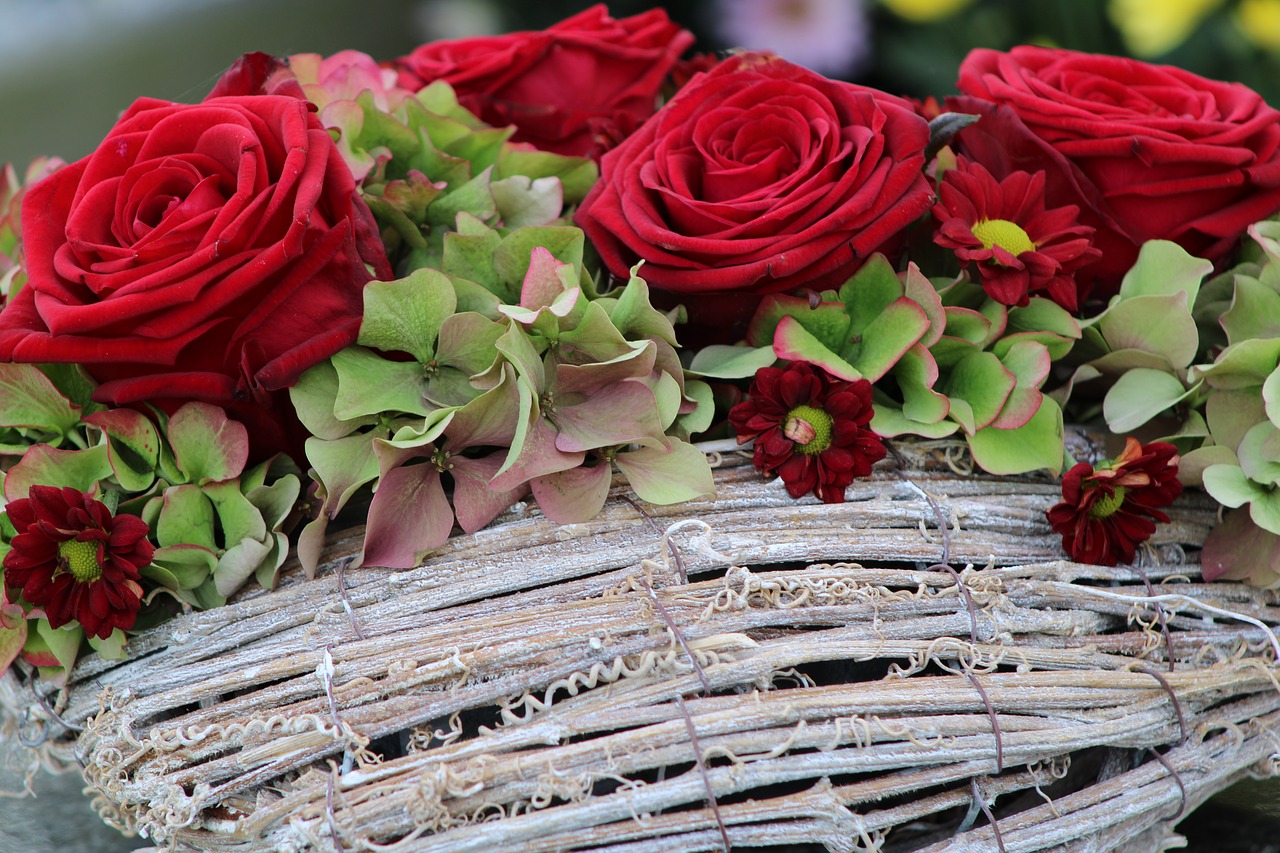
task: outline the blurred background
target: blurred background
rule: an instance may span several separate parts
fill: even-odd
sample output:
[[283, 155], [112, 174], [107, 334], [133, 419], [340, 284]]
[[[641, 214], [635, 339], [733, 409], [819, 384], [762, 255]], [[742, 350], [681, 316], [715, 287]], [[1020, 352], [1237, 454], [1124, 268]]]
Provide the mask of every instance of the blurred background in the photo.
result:
[[[185, 102], [200, 100], [236, 56], [254, 49], [282, 55], [356, 48], [382, 60], [396, 57], [429, 40], [544, 27], [593, 4], [584, 0], [246, 0], [0, 0], [0, 158], [21, 168], [36, 155], [55, 155], [71, 161], [90, 152], [132, 100], [143, 95]], [[1038, 43], [1100, 53], [1126, 54], [1182, 67], [1207, 77], [1243, 82], [1280, 107], [1280, 0], [731, 0], [673, 0], [663, 6], [699, 37], [699, 49], [767, 48], [815, 70], [901, 94], [942, 96], [953, 92], [959, 62], [972, 47], [1008, 48], [1019, 43]], [[82, 794], [77, 774], [35, 777], [36, 799], [3, 796], [23, 788], [19, 746], [0, 740], [0, 853], [113, 853], [147, 846], [144, 841], [123, 839], [99, 823]], [[1280, 853], [1280, 786], [1273, 782], [1245, 782], [1211, 802], [1182, 824], [1194, 850]], [[609, 11], [619, 18], [656, 5], [648, 0], [612, 0]]]

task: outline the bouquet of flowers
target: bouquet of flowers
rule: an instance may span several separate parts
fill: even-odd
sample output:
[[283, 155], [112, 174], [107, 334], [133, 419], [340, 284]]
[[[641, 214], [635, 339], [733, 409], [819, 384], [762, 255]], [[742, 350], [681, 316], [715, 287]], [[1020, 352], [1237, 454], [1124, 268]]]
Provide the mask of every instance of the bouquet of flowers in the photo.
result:
[[[1202, 551], [1203, 577], [1280, 587], [1280, 220], [1280, 113], [1247, 88], [1133, 60], [1034, 46], [973, 52], [959, 70], [958, 93], [920, 101], [825, 77], [769, 53], [689, 54], [694, 38], [659, 10], [618, 20], [598, 6], [542, 31], [428, 44], [389, 62], [357, 53], [243, 56], [198, 104], [137, 99], [93, 153], [74, 164], [46, 158], [0, 181], [0, 428], [3, 480], [0, 664], [60, 685], [87, 650], [108, 661], [134, 654], [134, 637], [180, 614], [223, 606], [247, 584], [271, 590], [290, 559], [313, 577], [333, 534], [360, 523], [358, 555], [344, 568], [415, 569], [459, 533], [476, 533], [525, 501], [566, 531], [599, 517], [612, 490], [651, 508], [711, 498], [718, 487], [707, 455], [740, 449], [794, 501], [832, 505], [914, 443], [944, 444], [988, 476], [1060, 477], [1061, 499], [1039, 510], [1067, 559], [1101, 568], [1135, 563], [1183, 490], [1203, 490], [1221, 511]], [[1064, 423], [1093, 430], [1104, 453], [1076, 459]]]

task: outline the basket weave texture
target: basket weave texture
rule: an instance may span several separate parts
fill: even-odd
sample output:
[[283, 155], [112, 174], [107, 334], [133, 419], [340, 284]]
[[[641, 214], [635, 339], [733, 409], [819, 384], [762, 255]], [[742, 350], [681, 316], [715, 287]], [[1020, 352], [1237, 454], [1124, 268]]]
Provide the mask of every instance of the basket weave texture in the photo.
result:
[[185, 615], [130, 640], [128, 661], [85, 658], [61, 693], [11, 672], [0, 685], [9, 730], [46, 730], [45, 758], [80, 762], [104, 820], [182, 851], [691, 851], [795, 846], [795, 850], [1157, 850], [1175, 841], [1176, 818], [1239, 778], [1280, 770], [1279, 598], [1239, 583], [1203, 583], [1194, 557], [1214, 521], [1214, 504], [1196, 493], [1180, 498], [1135, 567], [1106, 568], [1065, 562], [1043, 513], [1061, 495], [1049, 477], [989, 477], [961, 470], [946, 443], [917, 443], [852, 487], [844, 505], [793, 500], [735, 455], [716, 469], [717, 498], [671, 507], [639, 506], [617, 488], [603, 512], [588, 524], [558, 526], [521, 504], [475, 535], [458, 535], [413, 571], [348, 567], [360, 547], [359, 529], [334, 535], [317, 579], [289, 571], [278, 590], [250, 593], [225, 608]]

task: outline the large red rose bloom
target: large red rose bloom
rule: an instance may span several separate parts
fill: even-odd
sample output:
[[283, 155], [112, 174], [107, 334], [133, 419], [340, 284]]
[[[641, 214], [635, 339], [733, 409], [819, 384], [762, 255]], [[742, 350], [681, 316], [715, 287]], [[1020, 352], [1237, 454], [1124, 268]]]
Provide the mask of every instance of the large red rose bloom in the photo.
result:
[[892, 241], [932, 204], [932, 193], [922, 170], [930, 129], [905, 100], [854, 84], [830, 80], [768, 54], [741, 54], [694, 78], [648, 122], [601, 161], [602, 176], [574, 216], [614, 275], [624, 277], [631, 266], [643, 259], [643, 276], [652, 288], [680, 294], [732, 294], [750, 310], [750, 296], [805, 287], [817, 289], [840, 284], [874, 252]]
[[457, 93], [460, 104], [493, 126], [515, 125], [515, 139], [558, 154], [598, 157], [654, 114], [659, 93], [681, 54], [694, 43], [692, 34], [670, 21], [660, 8], [622, 19], [610, 18], [604, 5], [596, 5], [545, 30], [426, 43], [395, 62], [401, 87], [416, 91], [437, 80], [449, 83]]
[[100, 383], [94, 399], [117, 406], [155, 402], [170, 410], [191, 399], [220, 405], [251, 427], [257, 456], [296, 445], [298, 426], [283, 392], [303, 371], [355, 341], [361, 319], [363, 285], [376, 274], [389, 279], [390, 270], [370, 212], [356, 194], [354, 180], [332, 140], [305, 102], [285, 96], [219, 97], [191, 106], [143, 98], [133, 104], [95, 152], [33, 186], [24, 201], [22, 226], [28, 283], [0, 314], [0, 359], [22, 362], [79, 363]]
[[132, 628], [142, 599], [139, 570], [150, 563], [155, 549], [147, 538], [149, 527], [138, 517], [122, 514], [113, 517], [106, 505], [75, 488], [32, 486], [28, 497], [9, 502], [4, 509], [17, 532], [3, 561], [5, 587], [18, 591], [28, 603], [43, 608], [50, 625], [55, 628], [77, 620], [88, 635], [106, 639], [116, 629]]

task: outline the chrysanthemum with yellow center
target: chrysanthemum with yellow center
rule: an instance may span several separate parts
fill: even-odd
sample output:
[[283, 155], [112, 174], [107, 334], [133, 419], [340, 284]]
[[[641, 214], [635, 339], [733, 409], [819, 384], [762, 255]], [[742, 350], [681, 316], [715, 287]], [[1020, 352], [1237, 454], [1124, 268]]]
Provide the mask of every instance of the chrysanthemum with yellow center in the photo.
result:
[[90, 583], [102, 577], [103, 569], [99, 561], [100, 549], [98, 541], [82, 541], [73, 539], [59, 543], [58, 548], [60, 566], [64, 568], [80, 583]]
[[790, 410], [783, 425], [783, 433], [787, 438], [796, 443], [796, 450], [808, 456], [820, 453], [830, 447], [834, 422], [832, 417], [821, 409], [806, 405], [802, 405]]
[[1089, 508], [1088, 513], [1092, 518], [1099, 519], [1109, 518], [1117, 512], [1123, 504], [1127, 490], [1126, 487], [1116, 486], [1112, 494], [1098, 500]]
[[1075, 274], [1102, 256], [1089, 242], [1094, 229], [1079, 222], [1079, 209], [1074, 205], [1046, 208], [1046, 173], [1014, 171], [997, 178], [979, 163], [957, 154], [956, 167], [945, 170], [938, 186], [938, 202], [932, 211], [938, 224], [932, 239], [939, 246], [953, 250], [962, 267], [975, 272], [988, 296], [1006, 306], [1026, 306], [1033, 295], [1045, 296], [1072, 313], [1077, 311], [1081, 290]]
[[1037, 247], [1023, 228], [1014, 222], [1003, 219], [983, 219], [973, 224], [971, 231], [987, 250], [998, 246], [1016, 257], [1026, 252], [1035, 251]]
[[114, 515], [104, 502], [76, 488], [32, 485], [26, 497], [9, 501], [4, 510], [15, 532], [2, 561], [6, 588], [19, 591], [26, 603], [41, 609], [53, 629], [78, 622], [87, 636], [106, 639], [115, 631], [132, 629], [144, 597], [140, 570], [152, 561], [155, 549], [148, 537], [150, 529], [141, 518], [128, 514]]

